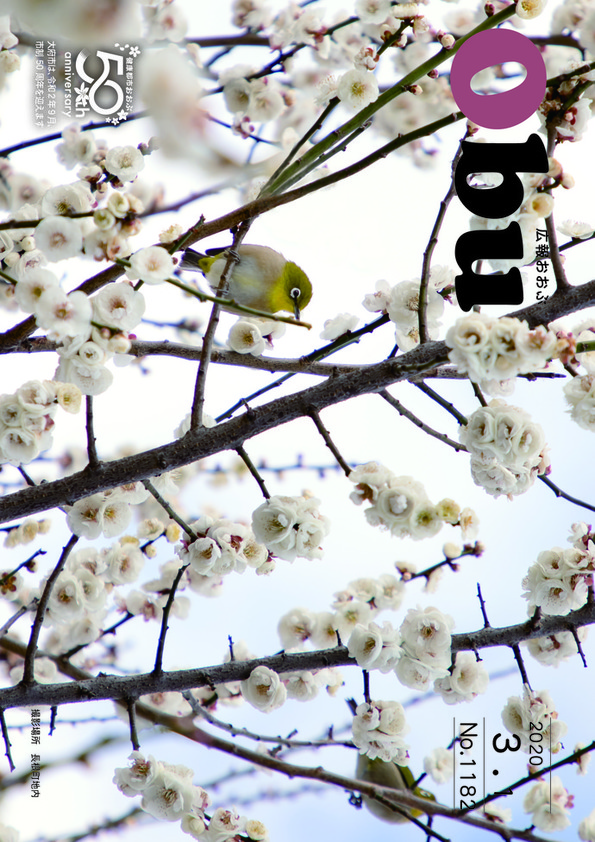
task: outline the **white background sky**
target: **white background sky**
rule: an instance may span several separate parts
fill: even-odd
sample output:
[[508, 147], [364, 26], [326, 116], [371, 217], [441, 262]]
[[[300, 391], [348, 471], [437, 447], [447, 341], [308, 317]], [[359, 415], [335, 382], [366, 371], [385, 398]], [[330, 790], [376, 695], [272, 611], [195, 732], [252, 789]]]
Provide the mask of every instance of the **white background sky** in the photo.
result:
[[[462, 122], [444, 132], [438, 144], [443, 157], [435, 170], [414, 170], [407, 159], [393, 155], [361, 175], [259, 219], [251, 229], [250, 241], [271, 245], [302, 266], [314, 282], [314, 297], [306, 315], [315, 326], [309, 334], [294, 329], [277, 343], [276, 356], [302, 355], [317, 347], [324, 320], [346, 310], [370, 321], [360, 302], [381, 277], [392, 283], [420, 276], [422, 256], [440, 200], [448, 188], [449, 159], [462, 132]], [[588, 518], [588, 513], [554, 497], [541, 483], [513, 502], [491, 499], [470, 480], [468, 458], [430, 440], [374, 395], [324, 411], [323, 420], [346, 459], [353, 464], [377, 459], [399, 475], [411, 475], [423, 483], [433, 502], [447, 496], [478, 511], [486, 551], [482, 559], [463, 561], [459, 575], [446, 573], [437, 593], [426, 595], [417, 582], [400, 612], [379, 617], [400, 624], [405, 607], [434, 605], [457, 618], [455, 633], [477, 629], [483, 625], [475, 590], [480, 581], [492, 625], [519, 623], [527, 616], [520, 581], [539, 552], [554, 545], [564, 546], [571, 522]], [[228, 576], [222, 598], [210, 601], [190, 593], [194, 608], [189, 621], [172, 621], [165, 654], [165, 669], [219, 663], [230, 636], [245, 640], [255, 655], [273, 654], [280, 646], [276, 628], [279, 617], [298, 604], [315, 611], [328, 610], [333, 594], [355, 577], [393, 572], [396, 559], [414, 559], [421, 567], [439, 560], [443, 541], [458, 538], [453, 529], [424, 544], [398, 540], [367, 526], [362, 512], [349, 501], [350, 484], [341, 476], [304, 472], [266, 480], [271, 493], [298, 494], [307, 487], [321, 499], [321, 511], [333, 521], [322, 562], [280, 562], [272, 577]], [[111, 782], [114, 767], [125, 765], [129, 747], [125, 726], [113, 722], [93, 729], [63, 725], [41, 745], [43, 761], [63, 756], [105, 734], [118, 736], [123, 742], [96, 755], [89, 774], [80, 767], [47, 772], [42, 778], [42, 798], [33, 802], [27, 791], [9, 794], [0, 805], [0, 820], [21, 830], [23, 840], [57, 837], [126, 811], [133, 802], [120, 796]], [[167, 441], [190, 405], [196, 367], [188, 362], [156, 358], [147, 364], [152, 376], [143, 378], [136, 366], [116, 370], [113, 388], [96, 401], [96, 428], [101, 456], [130, 443], [137, 449]], [[414, 840], [422, 838], [414, 827], [390, 827], [347, 805], [347, 795], [331, 787], [323, 793], [247, 807], [242, 812], [266, 822], [273, 841], [301, 842], [306, 834], [316, 842], [333, 833], [350, 842], [364, 838]], [[560, 382], [519, 382], [510, 403], [526, 408], [544, 428], [551, 451], [554, 481], [573, 495], [593, 501], [591, 474], [593, 437], [567, 420]], [[499, 713], [509, 696], [521, 693], [520, 677], [517, 672], [493, 682], [487, 697], [450, 709], [437, 698], [409, 708], [411, 766], [419, 774], [425, 753], [451, 739], [453, 714], [466, 721], [486, 721], [486, 742], [502, 728]], [[362, 698], [360, 671], [343, 669], [346, 686], [333, 700], [325, 697], [308, 706], [292, 701], [267, 717], [248, 707], [218, 710], [220, 717], [271, 735], [298, 728], [300, 738], [319, 737], [331, 724], [338, 728], [350, 720], [343, 697]], [[589, 713], [593, 696], [593, 678], [577, 658], [553, 671], [526, 659], [533, 689], [549, 688], [568, 730], [564, 748], [593, 739]], [[287, 464], [303, 453], [306, 464], [328, 464], [331, 458], [311, 423], [299, 421], [248, 442], [247, 450], [255, 460], [265, 457], [271, 465]], [[257, 487], [246, 479], [218, 489], [201, 480], [183, 494], [186, 510], [196, 516], [210, 506], [227, 517], [246, 520], [261, 501]], [[587, 168], [593, 148], [592, 130], [580, 144], [566, 145], [558, 156], [577, 180], [577, 188], [557, 198], [556, 217], [592, 219], [593, 174]], [[143, 732], [142, 747], [160, 759], [193, 767], [196, 783], [205, 783], [232, 767], [232, 761], [177, 738]], [[148, 158], [143, 178], [166, 185], [166, 201], [173, 201], [220, 178], [157, 153]], [[270, 378], [217, 366], [207, 389], [207, 410], [214, 416]], [[31, 96], [25, 61], [22, 77], [11, 80], [0, 130], [2, 147], [32, 135], [27, 112]], [[123, 666], [144, 671], [151, 667], [159, 628], [138, 619], [119, 634]], [[194, 36], [231, 32], [226, 4], [181, 1]], [[181, 312], [207, 319], [206, 308], [169, 290], [146, 289], [147, 318], [179, 318]], [[0, 389], [10, 393], [27, 379], [53, 376], [55, 358], [38, 356], [2, 362]], [[58, 185], [74, 178], [55, 162], [55, 143], [14, 154], [13, 167], [39, 173]], [[391, 390], [406, 406], [436, 428], [456, 438], [456, 423], [413, 387], [405, 384]], [[433, 261], [454, 266], [454, 242], [468, 226], [468, 213], [455, 200]], [[212, 795], [217, 804], [236, 804], [249, 792], [290, 788], [284, 778], [260, 773], [248, 784], [235, 783]], [[337, 361], [369, 362], [386, 356], [394, 341], [388, 329], [335, 357]], [[210, 219], [238, 205], [237, 192], [228, 192], [177, 214], [181, 225], [193, 224], [201, 211]], [[592, 784], [567, 768], [561, 775], [568, 789], [576, 794], [573, 826], [593, 809]], [[334, 748], [316, 756], [296, 756], [297, 762], [324, 766], [351, 775], [356, 754]], [[147, 141], [154, 130], [144, 121], [96, 133], [113, 145]], [[54, 454], [67, 444], [84, 445], [83, 416], [57, 419]], [[372, 697], [409, 701], [415, 696], [390, 676], [372, 675]], [[591, 243], [570, 251], [567, 265], [573, 284], [590, 280]], [[469, 383], [439, 383], [439, 391], [465, 413], [477, 408]], [[151, 824], [130, 832], [130, 840], [185, 839], [178, 825]], [[506, 762], [499, 758], [499, 785], [522, 776], [527, 756], [513, 756]], [[60, 514], [56, 514], [46, 564], [54, 565], [67, 534]], [[513, 667], [512, 654], [498, 650], [481, 652], [490, 672]], [[63, 718], [106, 714], [107, 705], [61, 708]], [[25, 770], [30, 746], [14, 733], [16, 772]], [[164, 220], [156, 218], [140, 234], [134, 247], [152, 244]], [[451, 828], [438, 821], [435, 829], [459, 840], [477, 838], [463, 827]], [[528, 824], [518, 795], [509, 800], [516, 827]], [[150, 579], [171, 553], [165, 551], [146, 566], [141, 582]], [[2, 566], [27, 557], [30, 547], [5, 553]], [[141, 338], [160, 338], [164, 333], [147, 326], [136, 331]], [[513, 139], [524, 140], [537, 121], [518, 127]], [[434, 788], [439, 799], [452, 804], [451, 787]], [[317, 381], [304, 376], [290, 383], [290, 391]], [[428, 12], [439, 16], [444, 4], [431, 0]], [[583, 646], [590, 664], [595, 656], [592, 639]], [[535, 21], [534, 31], [546, 33], [546, 18]], [[91, 275], [102, 267], [85, 263], [82, 271]], [[222, 234], [204, 247], [229, 243]], [[577, 838], [572, 827], [555, 839]], [[371, 148], [366, 137], [354, 153]], [[328, 12], [346, 4], [326, 2]], [[223, 454], [219, 461], [226, 465], [233, 457]], [[25, 712], [11, 720], [26, 722]], [[13, 321], [2, 313], [2, 326]]]

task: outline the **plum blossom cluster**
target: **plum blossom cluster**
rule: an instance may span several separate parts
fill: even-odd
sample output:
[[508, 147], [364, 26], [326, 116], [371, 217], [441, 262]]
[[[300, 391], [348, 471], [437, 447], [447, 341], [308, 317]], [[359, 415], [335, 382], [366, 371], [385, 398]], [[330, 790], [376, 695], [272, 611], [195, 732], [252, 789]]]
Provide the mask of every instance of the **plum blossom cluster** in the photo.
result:
[[[593, 82], [595, 78], [595, 71], [590, 71], [568, 79], [558, 86], [546, 88], [546, 95], [537, 112], [542, 125], [546, 126], [546, 120], [555, 125], [557, 142], [567, 141], [574, 142], [582, 140], [592, 114], [592, 88], [588, 88], [589, 96], [583, 95], [578, 91], [579, 97], [567, 108], [568, 101], [579, 86], [587, 82]], [[581, 67], [585, 63], [573, 59], [560, 66], [559, 74], [568, 73]], [[591, 35], [586, 37], [586, 41], [593, 43], [592, 29], [594, 17], [591, 13]]]
[[187, 767], [178, 764], [174, 765], [161, 761], [157, 761], [151, 756], [146, 757], [139, 751], [133, 751], [129, 757], [130, 763], [129, 767], [116, 768], [113, 780], [120, 792], [127, 797], [141, 796], [141, 808], [159, 821], [180, 822], [181, 830], [195, 839], [205, 842], [225, 842], [236, 838], [241, 834], [249, 839], [261, 842], [268, 839], [268, 832], [262, 822], [239, 816], [234, 810], [216, 809], [209, 818], [207, 811], [211, 800], [203, 788], [192, 783], [193, 771]]
[[459, 437], [471, 455], [471, 473], [475, 484], [481, 486], [492, 496], [497, 497], [503, 494], [510, 496], [524, 493], [532, 486], [537, 475], [545, 473], [549, 466], [543, 429], [533, 421], [525, 410], [506, 404], [503, 400], [493, 399], [490, 404], [475, 411], [468, 419], [468, 423], [460, 428]]
[[553, 330], [542, 327], [530, 330], [526, 322], [515, 318], [505, 317], [498, 319], [491, 318], [481, 313], [471, 313], [459, 319], [447, 332], [445, 339], [447, 345], [452, 349], [449, 353], [449, 359], [456, 365], [459, 372], [468, 374], [470, 380], [475, 382], [510, 379], [520, 374], [542, 369], [556, 352], [557, 338]]
[[[90, 309], [90, 320], [86, 327], [78, 326], [76, 332], [65, 337], [58, 351], [60, 362], [54, 378], [77, 385], [83, 394], [96, 396], [105, 392], [113, 382], [113, 376], [106, 364], [115, 355], [125, 355], [130, 347], [129, 332], [141, 321], [145, 308], [145, 298], [127, 282], [108, 284], [91, 299], [87, 299]], [[118, 361], [125, 358], [118, 356]]]
[[563, 388], [564, 395], [569, 407], [570, 417], [582, 428], [591, 431], [595, 431], [595, 374], [590, 373], [579, 377], [574, 377], [567, 381]]
[[94, 539], [102, 535], [106, 537], [115, 537], [123, 532], [128, 526], [132, 517], [131, 506], [146, 500], [149, 494], [140, 482], [135, 482], [107, 491], [98, 493], [78, 501], [70, 507], [66, 507], [68, 526], [75, 535], [89, 539]]
[[[374, 293], [365, 296], [363, 305], [368, 311], [386, 313], [396, 326], [396, 341], [400, 350], [407, 351], [419, 343], [420, 279], [398, 283], [392, 287], [385, 281], [377, 281]], [[426, 294], [426, 322], [429, 338], [438, 339], [441, 321], [444, 309], [444, 298], [454, 283], [454, 272], [447, 267], [437, 265], [431, 269]]]
[[537, 560], [529, 569], [522, 582], [524, 590], [523, 596], [528, 602], [528, 611], [531, 615], [539, 606], [543, 614], [554, 615], [564, 615], [585, 605], [588, 593], [588, 586], [593, 584], [593, 571], [595, 567], [595, 560], [593, 554], [584, 552], [574, 547], [563, 549], [559, 547], [554, 547], [539, 554]]
[[[137, 578], [143, 567], [145, 559], [135, 539], [129, 538], [120, 543], [116, 542], [100, 551], [91, 547], [72, 552], [52, 589], [44, 622], [50, 629], [44, 644], [45, 651], [55, 654], [61, 654], [75, 646], [84, 646], [96, 640], [100, 636], [102, 625], [107, 613], [107, 604], [110, 594], [119, 586], [129, 584]], [[25, 605], [43, 590], [47, 576], [37, 589], [27, 589], [19, 579], [13, 598]]]
[[320, 502], [317, 498], [301, 496], [297, 497], [273, 496], [252, 513], [252, 529], [257, 541], [264, 545], [272, 555], [292, 562], [298, 557], [310, 559], [318, 559], [322, 557], [321, 543], [329, 532], [330, 526], [329, 519], [319, 513], [318, 507]]
[[[410, 688], [424, 691], [429, 689], [431, 681], [450, 678], [449, 668], [451, 664], [451, 631], [454, 625], [453, 619], [436, 608], [428, 607], [424, 609], [409, 609], [405, 618], [398, 631], [386, 620], [381, 627], [373, 622], [357, 623], [348, 640], [348, 650], [359, 666], [366, 670], [378, 669], [382, 673], [394, 672], [401, 683]], [[457, 669], [453, 670], [455, 688], [450, 690], [446, 684], [442, 695], [457, 695], [471, 698], [479, 692], [483, 692], [485, 679], [481, 670], [474, 671], [462, 660]], [[465, 666], [469, 670], [465, 676]]]
[[424, 691], [429, 689], [431, 681], [448, 677], [452, 657], [451, 652], [451, 632], [454, 625], [453, 618], [443, 613], [438, 608], [428, 606], [424, 609], [409, 609], [400, 628], [402, 654], [395, 667], [396, 676], [402, 684], [412, 689]]
[[373, 526], [377, 526], [390, 531], [392, 535], [399, 537], [411, 537], [414, 541], [432, 537], [440, 531], [445, 521], [453, 525], [462, 524], [466, 510], [462, 511], [456, 502], [447, 498], [435, 505], [429, 499], [422, 484], [408, 476], [397, 477], [390, 470], [375, 462], [370, 462], [355, 468], [348, 477], [356, 486], [349, 498], [357, 505], [367, 502], [371, 504], [365, 511], [366, 520]]
[[538, 829], [550, 833], [563, 830], [571, 824], [568, 811], [573, 805], [573, 796], [569, 794], [558, 776], [552, 776], [551, 780], [541, 780], [530, 789], [523, 801], [523, 808], [526, 813], [531, 813], [531, 822]]
[[215, 577], [220, 578], [233, 572], [243, 573], [247, 566], [253, 567], [258, 575], [267, 574], [275, 568], [275, 562], [270, 559], [269, 552], [265, 546], [257, 541], [252, 530], [243, 524], [225, 519], [204, 516], [189, 524], [197, 539], [186, 536], [176, 548], [181, 561], [190, 564], [190, 575], [195, 574], [199, 577]]
[[285, 651], [302, 651], [307, 641], [319, 649], [331, 648], [338, 645], [339, 638], [344, 645], [350, 641], [351, 636], [359, 625], [365, 626], [384, 609], [398, 610], [403, 600], [405, 587], [404, 583], [390, 574], [382, 574], [377, 579], [363, 578], [350, 582], [345, 589], [336, 593], [332, 612], [313, 612], [303, 608], [296, 608], [283, 615], [278, 624], [278, 633]]
[[544, 690], [536, 693], [525, 684], [523, 697], [510, 697], [502, 712], [502, 721], [506, 729], [519, 737], [521, 750], [527, 754], [531, 754], [531, 746], [535, 743], [531, 739], [532, 735], [538, 733], [542, 736], [543, 745], [551, 746], [552, 753], [558, 753], [562, 747], [560, 740], [566, 733], [568, 729], [566, 724], [558, 719], [558, 714], [554, 707], [553, 701], [548, 692]]
[[31, 380], [25, 383], [15, 393], [0, 395], [0, 464], [5, 463], [16, 465], [29, 463], [38, 457], [40, 453], [51, 447], [54, 418], [59, 407], [70, 413], [78, 413], [81, 403], [81, 393], [77, 386], [64, 382]]
[[50, 530], [51, 526], [51, 520], [47, 519], [36, 521], [30, 518], [7, 530], [3, 546], [6, 548], [13, 548], [20, 545], [27, 545], [39, 535], [47, 534]]
[[402, 765], [408, 758], [408, 745], [404, 742], [404, 737], [410, 729], [406, 722], [404, 707], [399, 702], [393, 701], [371, 701], [373, 702], [360, 704], [356, 709], [352, 725], [352, 733], [353, 741], [362, 755], [366, 755], [371, 760], [378, 758], [386, 762], [393, 761]]

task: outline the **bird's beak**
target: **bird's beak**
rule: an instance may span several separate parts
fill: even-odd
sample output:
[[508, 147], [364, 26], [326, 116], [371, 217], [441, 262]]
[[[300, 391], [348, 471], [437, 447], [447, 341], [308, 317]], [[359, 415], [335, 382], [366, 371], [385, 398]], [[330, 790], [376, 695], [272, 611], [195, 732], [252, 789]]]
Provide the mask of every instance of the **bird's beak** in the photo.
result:
[[299, 307], [298, 302], [296, 299], [294, 302], [294, 315], [296, 320], [299, 321], [300, 319], [300, 311]]

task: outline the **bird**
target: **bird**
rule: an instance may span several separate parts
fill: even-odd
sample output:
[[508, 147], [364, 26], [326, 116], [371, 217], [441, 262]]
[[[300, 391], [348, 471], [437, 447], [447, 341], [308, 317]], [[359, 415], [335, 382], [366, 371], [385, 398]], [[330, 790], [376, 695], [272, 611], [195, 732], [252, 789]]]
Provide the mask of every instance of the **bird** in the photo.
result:
[[[235, 256], [229, 276], [228, 294], [237, 304], [270, 313], [285, 311], [292, 313], [298, 321], [301, 312], [310, 302], [312, 294], [312, 285], [306, 273], [293, 262], [287, 260], [283, 255], [269, 247], [260, 245], [241, 245], [231, 256]], [[185, 249], [181, 263], [181, 268], [201, 271], [207, 280], [212, 289], [217, 290], [230, 250], [226, 249], [211, 249], [204, 255], [192, 249]], [[233, 311], [233, 307], [224, 308]]]
[[[358, 758], [355, 776], [358, 780], [398, 790], [410, 790], [414, 795], [434, 801], [435, 797], [432, 793], [415, 786], [415, 779], [409, 767], [400, 766], [393, 761], [385, 761], [379, 758], [372, 759], [360, 754]], [[416, 818], [423, 815], [422, 811], [401, 807], [397, 810], [393, 810], [368, 796], [363, 796], [364, 804], [369, 811], [378, 818], [389, 823], [404, 823], [409, 820], [404, 813]]]

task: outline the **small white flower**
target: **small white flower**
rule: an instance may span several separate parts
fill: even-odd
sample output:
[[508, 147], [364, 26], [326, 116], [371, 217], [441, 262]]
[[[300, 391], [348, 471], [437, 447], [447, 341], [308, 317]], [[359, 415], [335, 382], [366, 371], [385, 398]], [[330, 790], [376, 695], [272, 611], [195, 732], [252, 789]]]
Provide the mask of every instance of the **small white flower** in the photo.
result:
[[424, 771], [429, 774], [433, 781], [438, 784], [445, 783], [453, 777], [454, 769], [454, 758], [452, 750], [448, 750], [442, 747], [438, 747], [424, 758]]
[[262, 712], [269, 712], [283, 705], [285, 701], [287, 693], [285, 686], [275, 672], [263, 666], [259, 666], [252, 671], [248, 679], [241, 682], [241, 688], [242, 694], [247, 701]]
[[173, 821], [181, 820], [184, 814], [189, 812], [192, 806], [193, 792], [191, 781], [192, 773], [189, 769], [190, 780], [187, 775], [183, 777], [175, 772], [167, 769], [161, 768], [152, 780], [142, 791], [143, 796], [141, 804], [141, 808], [158, 820]]
[[384, 22], [388, 16], [391, 10], [391, 4], [390, 0], [357, 0], [355, 7], [355, 13], [363, 23], [368, 23], [379, 24]]
[[515, 12], [518, 17], [524, 20], [530, 20], [540, 15], [546, 6], [547, 0], [518, 0], [515, 8]]
[[91, 304], [86, 294], [81, 291], [74, 291], [68, 295], [59, 287], [49, 286], [40, 298], [34, 311], [36, 320], [39, 326], [49, 331], [57, 337], [65, 337], [88, 333], [90, 329], [91, 313]]
[[61, 216], [48, 216], [40, 222], [35, 231], [35, 244], [51, 262], [58, 261], [75, 256], [82, 252], [82, 233], [79, 224], [73, 219]]
[[141, 152], [135, 146], [127, 146], [123, 147], [115, 147], [109, 150], [105, 159], [105, 169], [122, 182], [133, 181], [145, 165], [144, 158]]
[[126, 331], [130, 330], [138, 325], [142, 318], [145, 308], [145, 301], [142, 293], [135, 291], [128, 283], [113, 283], [107, 285], [96, 294], [92, 299], [94, 321], [106, 326]]
[[359, 321], [359, 317], [346, 313], [342, 313], [331, 319], [324, 321], [324, 328], [320, 335], [321, 338], [326, 340], [331, 341], [354, 329]]
[[373, 74], [367, 71], [353, 69], [344, 74], [339, 81], [337, 89], [337, 95], [342, 102], [347, 106], [355, 110], [360, 110], [377, 99], [379, 94], [378, 82]]
[[240, 354], [250, 354], [254, 356], [260, 356], [266, 347], [266, 343], [259, 328], [258, 324], [251, 320], [244, 318], [240, 318], [230, 329], [227, 341], [229, 348], [233, 351]]
[[579, 838], [585, 842], [595, 842], [595, 810], [594, 808], [587, 817], [580, 822], [578, 829]]
[[144, 282], [150, 284], [158, 284], [163, 282], [173, 275], [174, 265], [172, 256], [162, 246], [151, 246], [140, 250], [132, 255], [130, 259], [130, 268], [126, 270], [127, 277], [133, 280], [141, 279]]

